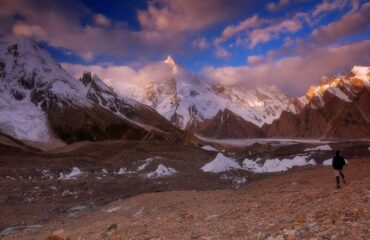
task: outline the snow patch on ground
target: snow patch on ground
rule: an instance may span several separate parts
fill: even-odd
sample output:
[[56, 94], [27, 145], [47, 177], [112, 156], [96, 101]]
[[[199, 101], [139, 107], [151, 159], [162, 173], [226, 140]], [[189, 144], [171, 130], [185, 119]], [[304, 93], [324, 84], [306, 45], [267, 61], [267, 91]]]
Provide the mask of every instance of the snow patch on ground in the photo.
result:
[[116, 174], [121, 175], [129, 172], [127, 170], [126, 168], [120, 168], [117, 172]]
[[73, 167], [70, 173], [68, 174], [66, 174], [60, 173], [60, 175], [58, 179], [61, 180], [66, 180], [75, 179], [82, 175], [83, 174], [81, 170], [77, 167]]
[[277, 158], [275, 159], [269, 159], [265, 161], [263, 165], [259, 164], [254, 161], [249, 159], [245, 159], [243, 162], [243, 169], [250, 171], [256, 172], [257, 173], [276, 172], [287, 171], [287, 170], [296, 166], [316, 165], [316, 162], [312, 159], [307, 161], [306, 156], [297, 156], [292, 159], [283, 159], [281, 160]]
[[42, 227], [42, 225], [28, 225], [26, 226], [20, 226], [10, 227], [6, 228], [0, 232], [0, 237], [5, 236], [9, 234], [17, 232], [30, 230], [37, 229]]
[[325, 144], [327, 145], [322, 145], [312, 148], [308, 148], [303, 151], [329, 151], [333, 149], [329, 146], [331, 145]]
[[210, 172], [217, 173], [227, 171], [233, 169], [241, 169], [240, 165], [233, 159], [228, 157], [227, 157], [221, 153], [218, 153], [215, 159], [212, 161], [206, 164], [201, 168], [203, 172]]
[[[333, 160], [331, 157], [330, 159], [324, 160], [322, 164], [324, 166], [332, 166], [332, 162]], [[348, 161], [349, 160], [345, 159], [345, 162], [348, 166]]]
[[112, 208], [104, 210], [105, 212], [110, 213], [115, 212], [121, 209], [121, 207], [116, 207]]
[[88, 203], [90, 204], [84, 205], [78, 205], [67, 210], [68, 215], [67, 216], [67, 217], [72, 218], [76, 217], [80, 212], [88, 211], [92, 210], [96, 208], [96, 205], [92, 202]]
[[328, 159], [324, 161], [323, 161], [322, 165], [327, 166], [332, 166], [332, 158]]
[[168, 176], [174, 175], [177, 171], [173, 168], [169, 167], [164, 166], [166, 165], [160, 164], [159, 164], [157, 168], [154, 172], [149, 172], [151, 173], [146, 174], [146, 177], [151, 178], [156, 178]]
[[247, 182], [247, 181], [246, 177], [235, 177], [226, 175], [222, 175], [220, 178], [224, 180], [228, 180], [231, 181], [234, 188], [239, 188]]
[[313, 159], [312, 159], [308, 161], [308, 165], [317, 165], [316, 161]]
[[202, 147], [201, 148], [208, 151], [219, 151], [210, 145], [206, 145]]
[[144, 163], [137, 168], [137, 171], [141, 171], [145, 169], [154, 159], [155, 158], [148, 158], [144, 160]]
[[49, 172], [51, 171], [47, 169], [43, 169], [45, 170], [42, 170], [41, 175], [42, 173], [42, 178], [45, 179], [53, 179], [54, 177], [53, 173]]

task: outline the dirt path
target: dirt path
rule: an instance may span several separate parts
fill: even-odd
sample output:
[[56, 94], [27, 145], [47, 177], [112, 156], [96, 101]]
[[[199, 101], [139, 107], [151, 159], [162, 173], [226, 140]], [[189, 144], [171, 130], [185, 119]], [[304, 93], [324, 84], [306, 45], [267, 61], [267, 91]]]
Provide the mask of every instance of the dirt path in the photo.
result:
[[335, 190], [335, 179], [331, 168], [320, 166], [312, 168], [294, 169], [286, 173], [253, 182], [238, 190], [208, 191], [185, 191], [144, 194], [121, 201], [115, 202], [101, 208], [81, 214], [74, 218], [67, 218], [59, 219], [36, 230], [10, 235], [3, 239], [45, 239], [49, 232], [59, 229], [64, 229], [66, 235], [73, 239], [250, 239], [370, 239], [370, 158], [363, 158], [351, 161], [349, 166], [344, 170], [347, 177], [347, 184], [340, 190]]

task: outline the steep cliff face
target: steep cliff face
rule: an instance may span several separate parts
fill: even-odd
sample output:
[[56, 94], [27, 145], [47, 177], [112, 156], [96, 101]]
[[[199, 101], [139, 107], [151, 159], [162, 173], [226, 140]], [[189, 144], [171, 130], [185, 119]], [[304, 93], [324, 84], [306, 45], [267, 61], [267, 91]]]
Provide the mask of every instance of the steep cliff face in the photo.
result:
[[199, 124], [197, 128], [198, 133], [204, 136], [218, 138], [246, 138], [261, 137], [262, 132], [260, 128], [252, 123], [246, 121], [241, 117], [237, 115], [228, 109], [218, 112], [214, 118], [205, 121]]

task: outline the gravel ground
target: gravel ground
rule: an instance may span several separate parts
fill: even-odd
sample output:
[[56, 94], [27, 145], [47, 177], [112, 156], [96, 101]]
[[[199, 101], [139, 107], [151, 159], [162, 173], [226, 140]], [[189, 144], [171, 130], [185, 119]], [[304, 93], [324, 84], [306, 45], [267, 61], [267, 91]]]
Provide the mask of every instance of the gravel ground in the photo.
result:
[[122, 200], [113, 202], [98, 208], [88, 210], [70, 218], [65, 217], [52, 220], [40, 228], [35, 228], [25, 232], [20, 232], [6, 236], [2, 239], [46, 239], [49, 233], [58, 230], [54, 237], [58, 235], [62, 239], [196, 239], [309, 239], [370, 239], [370, 158], [366, 157], [352, 160], [345, 170], [347, 182], [341, 189], [335, 189], [335, 179], [331, 167], [318, 166], [307, 168], [296, 168], [287, 172], [257, 180], [241, 188], [232, 190], [202, 191], [175, 191], [143, 194]]

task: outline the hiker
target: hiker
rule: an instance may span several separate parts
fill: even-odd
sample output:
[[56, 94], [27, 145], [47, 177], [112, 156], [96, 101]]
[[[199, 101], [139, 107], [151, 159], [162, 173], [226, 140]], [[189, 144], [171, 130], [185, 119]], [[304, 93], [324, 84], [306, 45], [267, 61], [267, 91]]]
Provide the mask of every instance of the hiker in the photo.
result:
[[336, 153], [334, 157], [333, 158], [332, 165], [335, 171], [337, 187], [338, 190], [340, 187], [340, 176], [342, 179], [344, 185], [345, 183], [345, 178], [343, 172], [343, 166], [346, 165], [345, 159], [344, 158], [340, 153], [340, 151], [336, 151]]

